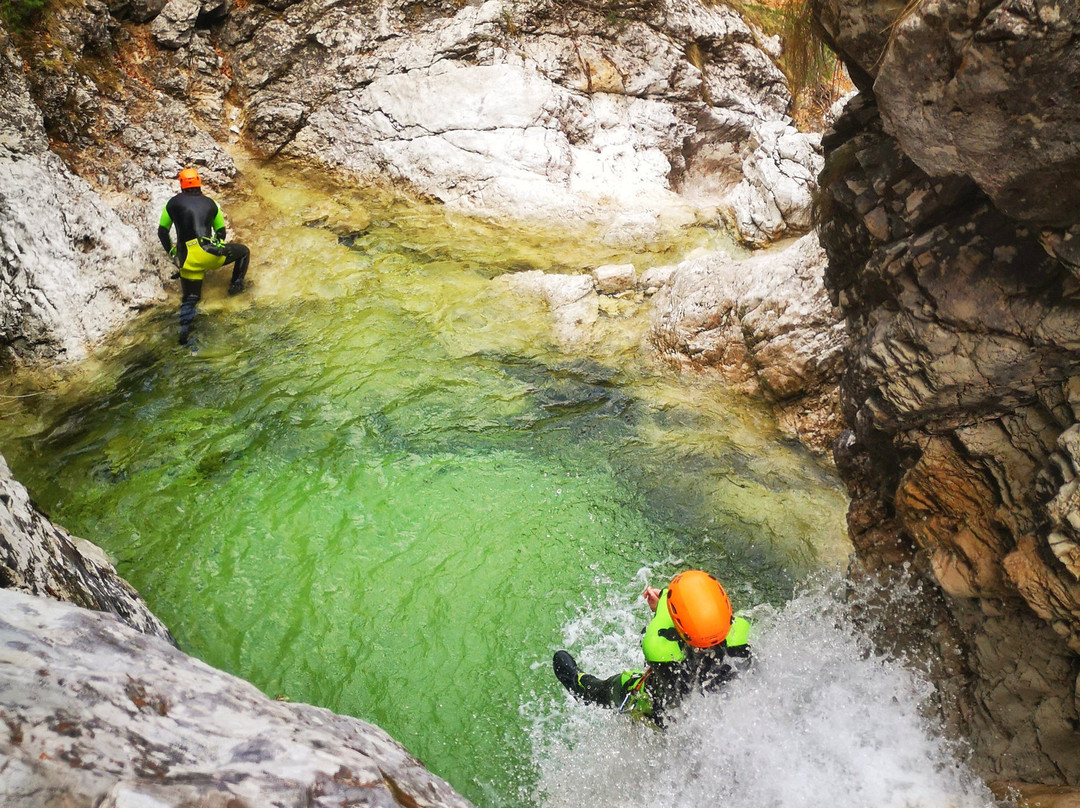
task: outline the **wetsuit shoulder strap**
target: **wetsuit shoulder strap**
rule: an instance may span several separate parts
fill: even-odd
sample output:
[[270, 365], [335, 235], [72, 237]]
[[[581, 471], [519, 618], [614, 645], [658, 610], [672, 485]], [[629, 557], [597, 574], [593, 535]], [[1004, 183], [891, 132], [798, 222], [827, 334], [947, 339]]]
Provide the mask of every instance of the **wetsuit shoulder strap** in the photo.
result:
[[745, 618], [736, 616], [734, 619], [725, 641], [726, 646], [732, 649], [747, 645], [749, 637], [750, 625], [749, 621]]
[[668, 589], [664, 588], [657, 603], [656, 612], [649, 624], [642, 640], [642, 648], [646, 660], [649, 664], [660, 662], [675, 662], [682, 661], [685, 656], [680, 644], [674, 624], [667, 607]]

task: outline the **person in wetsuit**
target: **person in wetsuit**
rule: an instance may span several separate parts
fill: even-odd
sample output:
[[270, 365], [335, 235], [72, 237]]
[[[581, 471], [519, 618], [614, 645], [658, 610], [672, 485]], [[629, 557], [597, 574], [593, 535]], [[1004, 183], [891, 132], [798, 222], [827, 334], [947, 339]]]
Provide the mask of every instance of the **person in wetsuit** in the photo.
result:
[[[223, 215], [217, 203], [202, 193], [201, 180], [195, 168], [185, 168], [179, 174], [180, 192], [167, 202], [159, 219], [158, 235], [162, 245], [179, 267], [182, 296], [179, 319], [180, 323], [179, 341], [182, 346], [188, 342], [197, 304], [201, 298], [202, 284], [205, 272], [230, 263], [234, 265], [228, 293], [233, 295], [243, 291], [251, 251], [244, 245], [236, 242], [226, 243], [226, 230]], [[176, 227], [177, 243], [173, 245], [170, 232], [172, 227]]]
[[648, 717], [660, 727], [664, 726], [668, 713], [693, 692], [714, 692], [750, 667], [749, 622], [741, 617], [734, 617], [728, 596], [718, 581], [703, 571], [689, 570], [675, 576], [663, 591], [650, 587], [643, 594], [655, 614], [645, 631], [641, 645], [648, 665], [645, 671], [628, 671], [603, 679], [580, 672], [574, 658], [565, 650], [556, 651], [553, 660], [554, 674], [570, 693], [588, 703]]

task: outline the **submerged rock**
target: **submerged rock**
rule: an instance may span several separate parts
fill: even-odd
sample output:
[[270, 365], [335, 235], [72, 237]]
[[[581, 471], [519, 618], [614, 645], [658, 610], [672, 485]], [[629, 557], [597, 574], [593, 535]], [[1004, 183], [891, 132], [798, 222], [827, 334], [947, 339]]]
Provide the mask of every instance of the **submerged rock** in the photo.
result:
[[807, 232], [812, 226], [812, 196], [817, 186], [816, 177], [822, 166], [819, 135], [798, 132], [794, 127], [782, 122], [772, 122], [755, 128], [751, 142], [754, 149], [744, 162], [743, 169], [744, 178], [722, 206], [726, 217], [741, 239], [752, 246], [761, 247], [785, 235]]
[[0, 730], [0, 788], [8, 807], [40, 808], [75, 804], [117, 808], [136, 805], [175, 808], [197, 805], [230, 807], [375, 805], [414, 808], [467, 808], [469, 804], [376, 726], [313, 706], [270, 700], [250, 684], [201, 663], [158, 638], [136, 632], [112, 616], [9, 591], [0, 591], [0, 699], [4, 718]]

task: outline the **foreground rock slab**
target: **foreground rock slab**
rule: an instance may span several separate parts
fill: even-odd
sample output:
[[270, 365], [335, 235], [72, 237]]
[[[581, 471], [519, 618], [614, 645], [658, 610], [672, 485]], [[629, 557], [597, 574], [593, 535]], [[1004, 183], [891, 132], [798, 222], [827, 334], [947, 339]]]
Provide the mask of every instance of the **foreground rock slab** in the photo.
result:
[[9, 591], [0, 591], [0, 793], [7, 808], [53, 808], [76, 805], [116, 808], [123, 806], [242, 808], [355, 806], [466, 807], [470, 805], [377, 727], [312, 706], [272, 701], [251, 685], [193, 659], [162, 640], [139, 633], [106, 614]]

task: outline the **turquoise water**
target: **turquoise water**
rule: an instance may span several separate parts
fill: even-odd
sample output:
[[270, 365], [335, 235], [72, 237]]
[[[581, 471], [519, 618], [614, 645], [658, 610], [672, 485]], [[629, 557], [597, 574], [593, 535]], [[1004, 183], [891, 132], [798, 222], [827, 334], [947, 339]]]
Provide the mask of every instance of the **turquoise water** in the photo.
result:
[[512, 293], [500, 276], [532, 268], [566, 272], [617, 261], [648, 266], [675, 262], [695, 249], [716, 247], [717, 233], [695, 228], [648, 250], [622, 252], [597, 245], [590, 233], [558, 234], [486, 224], [452, 216], [440, 208], [308, 181], [300, 174], [248, 165], [245, 190], [225, 206], [233, 227], [253, 249], [252, 291], [226, 299], [224, 274], [206, 283], [194, 354], [175, 345], [175, 302], [137, 321], [98, 357], [42, 392], [33, 378], [9, 379], [0, 399], [2, 452], [39, 505], [66, 528], [103, 546], [189, 653], [251, 681], [268, 694], [313, 703], [376, 722], [479, 806], [528, 805], [538, 780], [526, 705], [559, 694], [548, 664], [567, 627], [595, 606], [598, 594], [632, 587], [647, 566], [658, 584], [683, 565], [703, 566], [723, 579], [738, 606], [783, 603], [804, 573], [845, 559], [844, 493], [829, 467], [777, 433], [771, 417], [757, 405], [654, 363], [645, 344], [647, 308], [634, 300], [608, 301], [602, 318], [573, 348], [559, 343], [543, 305]]

